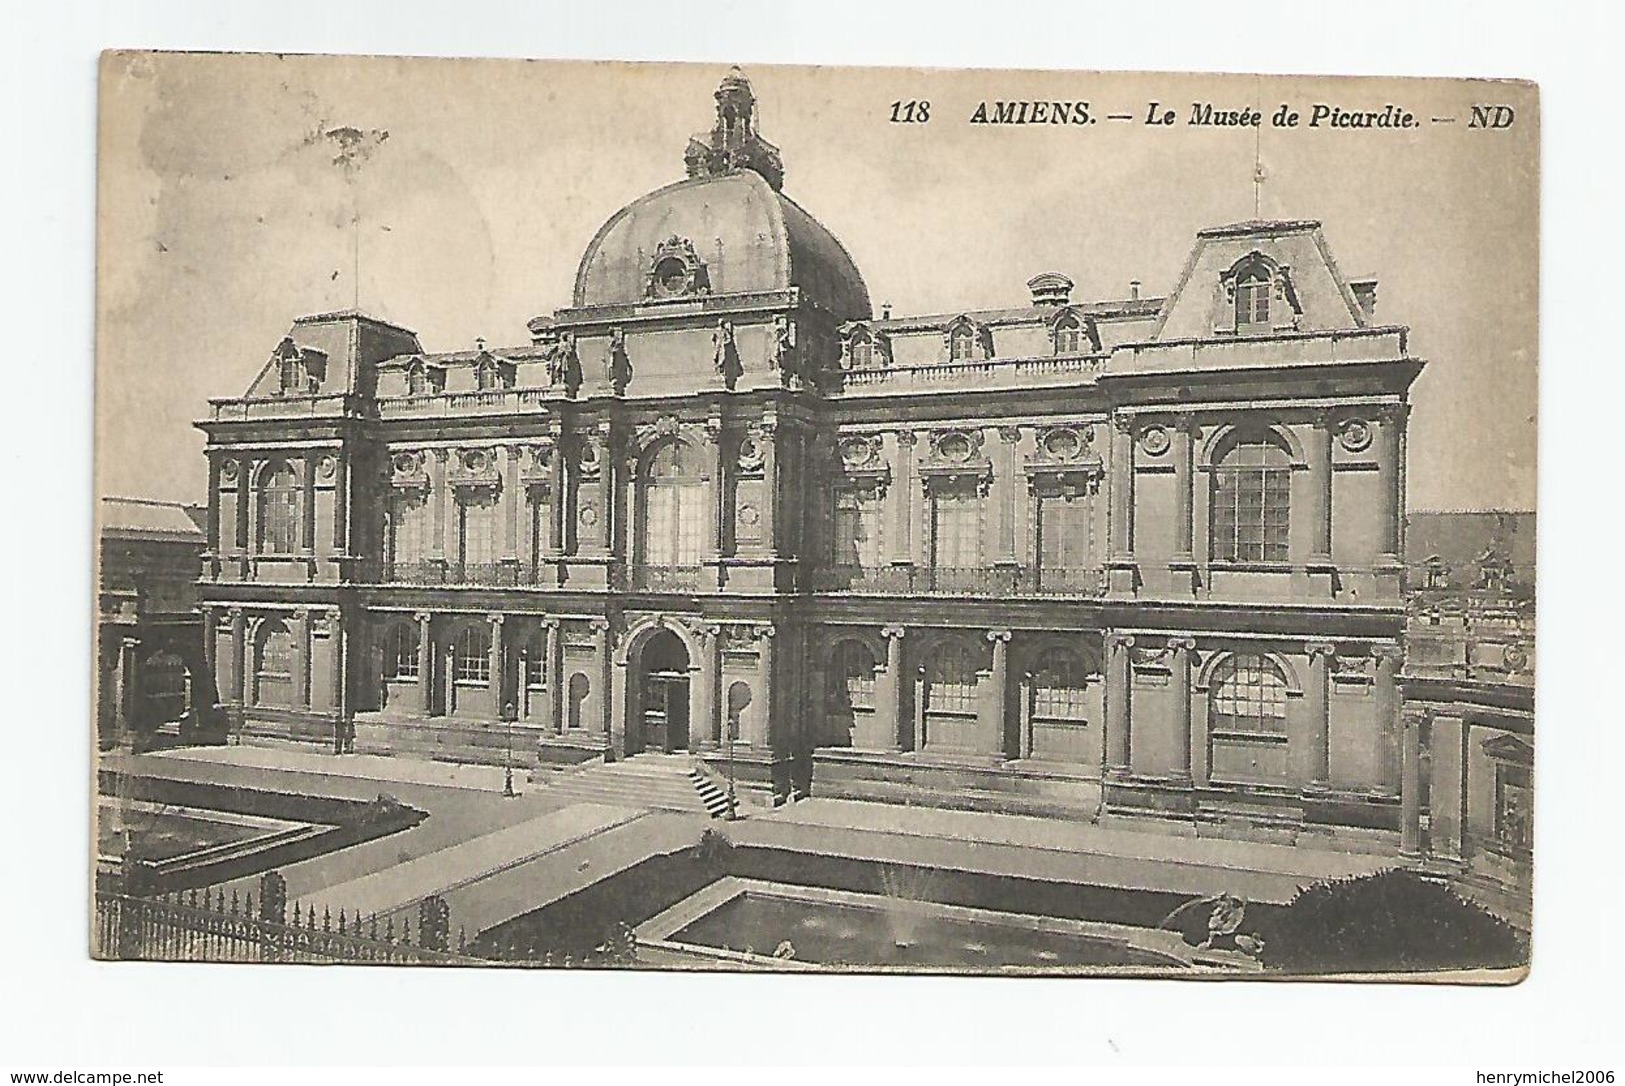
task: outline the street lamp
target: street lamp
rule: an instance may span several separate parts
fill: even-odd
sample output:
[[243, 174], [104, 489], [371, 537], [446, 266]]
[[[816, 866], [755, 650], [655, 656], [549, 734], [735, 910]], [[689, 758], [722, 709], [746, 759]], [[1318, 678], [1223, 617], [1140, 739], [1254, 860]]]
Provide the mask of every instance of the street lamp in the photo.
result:
[[513, 727], [516, 716], [516, 710], [512, 701], [505, 703], [502, 712], [502, 716], [505, 723], [506, 732], [505, 737], [505, 777], [503, 795], [507, 798], [514, 798], [517, 794], [514, 789], [513, 778], [512, 751]]

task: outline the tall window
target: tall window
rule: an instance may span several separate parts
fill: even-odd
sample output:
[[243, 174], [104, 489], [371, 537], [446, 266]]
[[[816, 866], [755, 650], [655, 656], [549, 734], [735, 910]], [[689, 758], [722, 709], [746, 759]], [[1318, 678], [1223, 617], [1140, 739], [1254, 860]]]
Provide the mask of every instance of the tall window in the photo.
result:
[[407, 377], [409, 395], [417, 396], [425, 394], [428, 390], [427, 374], [422, 364], [414, 364], [408, 371]]
[[459, 517], [459, 560], [466, 573], [471, 571], [477, 573], [480, 569], [495, 562], [498, 518], [496, 495], [489, 490], [483, 488], [466, 493], [458, 503]]
[[529, 514], [531, 530], [531, 564], [533, 569], [540, 568], [541, 561], [550, 546], [552, 513], [549, 492], [545, 487], [529, 487]]
[[425, 494], [420, 490], [400, 488], [394, 490], [391, 496], [391, 562], [402, 564], [422, 561], [428, 551], [428, 506]]
[[288, 626], [280, 620], [267, 621], [260, 631], [255, 666], [258, 703], [268, 705], [288, 705], [292, 703], [293, 639]]
[[1070, 354], [1079, 353], [1082, 348], [1082, 330], [1080, 322], [1074, 314], [1069, 313], [1060, 318], [1055, 327], [1054, 343], [1056, 354]]
[[1085, 569], [1089, 563], [1091, 501], [1087, 495], [1068, 493], [1046, 493], [1038, 496], [1038, 553], [1041, 572], [1051, 574], [1045, 581], [1059, 587], [1063, 585], [1065, 576]]
[[841, 488], [835, 493], [833, 561], [836, 566], [855, 566], [867, 569], [879, 568], [882, 555], [882, 503], [874, 488]]
[[477, 386], [479, 390], [488, 390], [500, 387], [501, 383], [499, 370], [495, 363], [487, 361], [479, 365], [476, 371]]
[[384, 647], [384, 677], [389, 680], [406, 680], [419, 678], [419, 629], [415, 623], [398, 622], [390, 628]]
[[654, 566], [689, 566], [701, 559], [708, 511], [706, 489], [695, 450], [683, 442], [672, 441], [660, 448], [647, 464], [644, 483], [642, 530], [642, 562]]
[[1245, 738], [1266, 737], [1285, 738], [1287, 733], [1287, 686], [1285, 678], [1278, 666], [1268, 658], [1254, 654], [1235, 654], [1220, 662], [1211, 677], [1209, 726], [1211, 732]]
[[954, 486], [941, 488], [931, 495], [932, 522], [931, 555], [933, 569], [975, 569], [981, 566], [981, 530], [980, 518], [982, 499], [973, 487]]
[[1075, 653], [1064, 649], [1055, 648], [1046, 651], [1038, 660], [1033, 673], [1033, 717], [1044, 721], [1077, 724], [1086, 724], [1088, 715], [1086, 704], [1087, 680], [1085, 668], [1080, 657]]
[[454, 674], [456, 682], [487, 683], [490, 678], [490, 636], [488, 631], [479, 625], [470, 625], [460, 633], [454, 645]]
[[1213, 473], [1213, 494], [1211, 558], [1221, 561], [1271, 563], [1287, 561], [1290, 494], [1290, 462], [1285, 450], [1272, 441], [1263, 438], [1240, 441], [1221, 457]]
[[950, 642], [939, 649], [926, 668], [926, 708], [929, 712], [971, 716], [975, 711], [974, 695], [977, 678], [976, 662], [970, 650], [962, 644]]
[[1238, 331], [1266, 331], [1270, 325], [1270, 307], [1272, 283], [1268, 269], [1255, 263], [1237, 277], [1235, 293], [1235, 323]]
[[963, 361], [972, 359], [974, 355], [974, 330], [967, 324], [960, 324], [953, 329], [950, 335], [950, 358], [954, 361]]
[[840, 707], [858, 710], [874, 710], [876, 702], [876, 662], [869, 648], [860, 641], [847, 640], [837, 648], [834, 661], [834, 680], [832, 693]]
[[527, 644], [524, 662], [523, 682], [527, 690], [540, 691], [546, 687], [548, 679], [547, 638], [545, 630], [539, 629], [534, 632]]
[[282, 462], [268, 468], [260, 491], [260, 532], [262, 553], [275, 554], [293, 554], [299, 548], [301, 496], [298, 475], [288, 463]]

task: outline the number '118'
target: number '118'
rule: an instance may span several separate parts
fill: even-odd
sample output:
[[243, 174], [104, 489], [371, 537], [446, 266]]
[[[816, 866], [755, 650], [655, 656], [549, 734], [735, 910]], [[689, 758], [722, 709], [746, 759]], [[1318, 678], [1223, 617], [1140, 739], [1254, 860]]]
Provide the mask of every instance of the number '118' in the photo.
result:
[[890, 121], [894, 123], [925, 123], [929, 121], [931, 103], [927, 100], [910, 100], [908, 101], [895, 101], [891, 104]]

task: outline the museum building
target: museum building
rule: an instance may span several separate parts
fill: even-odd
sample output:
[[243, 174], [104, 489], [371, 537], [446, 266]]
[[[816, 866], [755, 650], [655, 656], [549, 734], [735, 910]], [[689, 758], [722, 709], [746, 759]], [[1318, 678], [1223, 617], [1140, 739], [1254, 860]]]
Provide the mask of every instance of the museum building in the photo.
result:
[[409, 330], [350, 311], [297, 318], [244, 396], [213, 401], [205, 420], [210, 489], [203, 600], [218, 695], [241, 733], [460, 759], [572, 761], [682, 750], [778, 801], [813, 793], [1093, 818], [1181, 820], [1225, 834], [1400, 836], [1402, 786], [1399, 717], [1407, 394], [1423, 363], [1407, 354], [1407, 329], [1376, 320], [1376, 281], [1343, 275], [1316, 221], [1252, 221], [1202, 230], [1167, 297], [1073, 298], [1073, 282], [1052, 270], [989, 291], [1023, 304], [921, 316], [876, 315], [859, 269], [838, 240], [785, 192], [781, 155], [759, 133], [752, 85], [734, 69], [715, 92], [715, 126], [687, 143], [684, 178], [630, 202], [586, 244], [569, 306], [531, 321], [529, 344], [430, 354]]

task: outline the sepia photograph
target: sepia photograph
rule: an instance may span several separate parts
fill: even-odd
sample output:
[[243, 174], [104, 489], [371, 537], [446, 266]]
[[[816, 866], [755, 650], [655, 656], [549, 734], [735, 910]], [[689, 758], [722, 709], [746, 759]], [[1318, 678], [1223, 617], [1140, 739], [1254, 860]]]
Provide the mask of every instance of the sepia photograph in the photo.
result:
[[1518, 982], [1529, 971], [1535, 899], [1535, 519], [1540, 107], [1535, 85], [1514, 81], [491, 60], [108, 51], [100, 67], [96, 355], [93, 903], [87, 953], [100, 960], [674, 970]]

